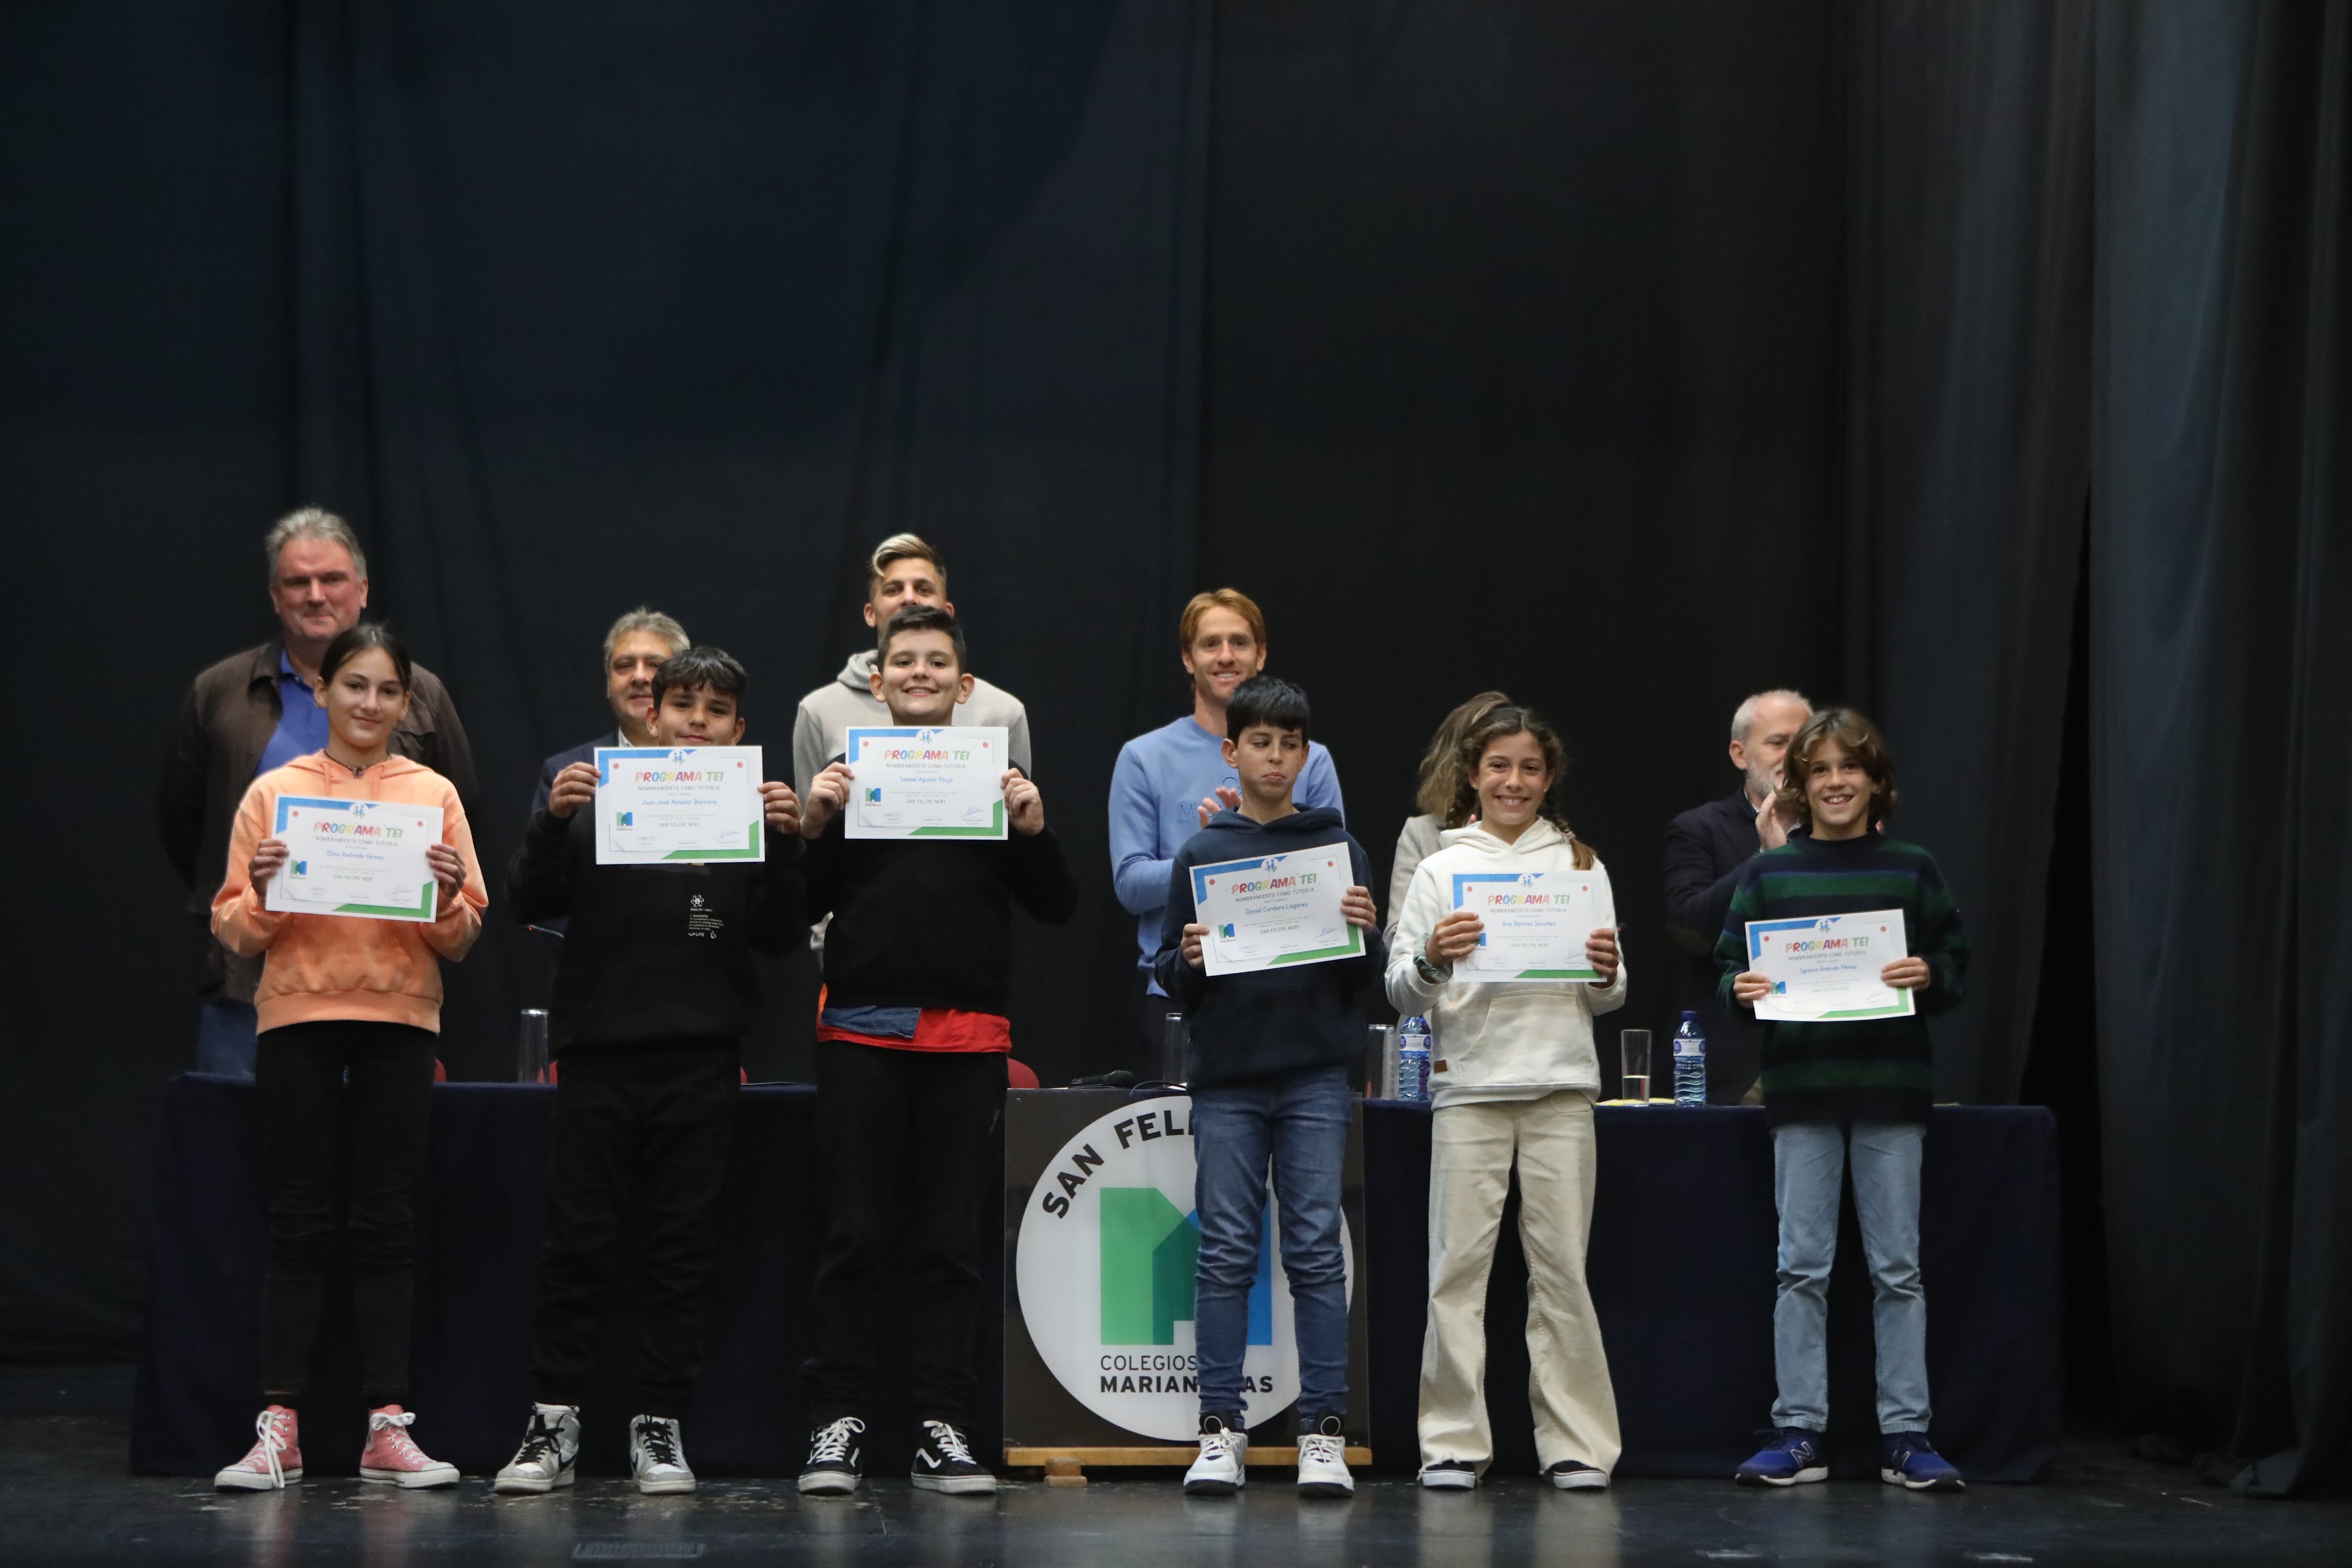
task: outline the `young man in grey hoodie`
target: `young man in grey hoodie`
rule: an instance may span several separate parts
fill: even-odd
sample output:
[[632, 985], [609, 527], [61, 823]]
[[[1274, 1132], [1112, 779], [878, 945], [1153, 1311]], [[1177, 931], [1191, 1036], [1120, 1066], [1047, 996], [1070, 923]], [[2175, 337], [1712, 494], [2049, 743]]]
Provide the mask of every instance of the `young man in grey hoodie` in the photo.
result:
[[[892, 720], [872, 684], [877, 658], [872, 641], [849, 657], [836, 679], [803, 698], [798, 709], [793, 731], [793, 778], [795, 791], [804, 799], [817, 773], [845, 751], [845, 731], [852, 726], [887, 726]], [[863, 613], [866, 626], [879, 628], [899, 609], [919, 603], [954, 612], [946, 595], [947, 574], [938, 550], [917, 535], [900, 532], [880, 542], [869, 563], [869, 597]], [[1007, 729], [1011, 761], [1026, 775], [1034, 776], [1030, 735], [1024, 705], [1010, 693], [975, 677], [970, 698], [954, 710], [952, 723]]]

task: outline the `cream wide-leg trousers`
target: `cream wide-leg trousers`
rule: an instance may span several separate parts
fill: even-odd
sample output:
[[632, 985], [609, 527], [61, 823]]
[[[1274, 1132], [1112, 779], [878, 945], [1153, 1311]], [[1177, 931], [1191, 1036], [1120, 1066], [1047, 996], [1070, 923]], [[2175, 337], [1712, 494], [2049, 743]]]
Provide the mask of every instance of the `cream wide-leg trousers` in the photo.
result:
[[1467, 1459], [1483, 1471], [1492, 1458], [1491, 1429], [1485, 1398], [1486, 1288], [1515, 1157], [1521, 1190], [1520, 1237], [1529, 1272], [1527, 1331], [1531, 1366], [1529, 1390], [1539, 1466], [1574, 1459], [1611, 1472], [1622, 1448], [1608, 1363], [1584, 1272], [1597, 1163], [1591, 1097], [1581, 1090], [1558, 1090], [1538, 1100], [1459, 1103], [1434, 1110], [1429, 1211], [1431, 1300], [1421, 1375], [1418, 1426], [1423, 1463]]

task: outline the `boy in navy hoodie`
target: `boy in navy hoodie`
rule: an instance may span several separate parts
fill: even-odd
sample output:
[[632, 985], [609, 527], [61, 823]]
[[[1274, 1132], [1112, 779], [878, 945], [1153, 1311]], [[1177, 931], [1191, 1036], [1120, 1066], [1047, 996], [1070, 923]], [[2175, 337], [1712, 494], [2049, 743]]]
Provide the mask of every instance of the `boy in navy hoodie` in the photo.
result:
[[[1355, 995], [1385, 968], [1367, 857], [1332, 809], [1298, 810], [1291, 791], [1307, 759], [1308, 699], [1296, 685], [1259, 676], [1237, 686], [1229, 703], [1223, 756], [1241, 782], [1240, 808], [1220, 812], [1175, 855], [1155, 972], [1160, 987], [1191, 1019], [1196, 1205], [1202, 1232], [1196, 1268], [1196, 1349], [1202, 1405], [1201, 1450], [1183, 1484], [1191, 1495], [1230, 1495], [1244, 1483], [1246, 1447], [1243, 1394], [1248, 1300], [1261, 1248], [1269, 1163], [1280, 1201], [1281, 1252], [1293, 1301], [1300, 1374], [1298, 1482], [1301, 1495], [1343, 1497], [1353, 1492], [1341, 1436], [1347, 1398], [1348, 1314], [1340, 1211], [1342, 1165], [1353, 1110], [1346, 1068], [1360, 1049], [1366, 1028]], [[1360, 956], [1212, 977], [1204, 973], [1205, 925], [1197, 921], [1192, 871], [1196, 866], [1345, 845], [1352, 873], [1341, 910], [1363, 934]]]

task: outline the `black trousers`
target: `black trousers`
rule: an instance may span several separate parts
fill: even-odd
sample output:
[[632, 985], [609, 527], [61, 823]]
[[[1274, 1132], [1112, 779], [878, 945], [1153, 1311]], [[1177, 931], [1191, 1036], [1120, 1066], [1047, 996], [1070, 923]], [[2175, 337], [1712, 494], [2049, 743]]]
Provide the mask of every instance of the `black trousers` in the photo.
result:
[[634, 1316], [634, 1414], [682, 1419], [700, 1369], [707, 1287], [718, 1251], [718, 1214], [739, 1098], [740, 1043], [733, 1040], [698, 1040], [566, 1051], [559, 1062], [553, 1154], [548, 1186], [549, 1215], [533, 1326], [534, 1377], [540, 1402], [583, 1405], [593, 1379], [602, 1315], [618, 1244], [625, 1230], [635, 1243], [638, 1282]]
[[348, 1223], [364, 1395], [369, 1407], [406, 1402], [414, 1294], [414, 1195], [425, 1143], [437, 1036], [421, 1027], [375, 1021], [333, 1020], [284, 1026], [258, 1035], [256, 1079], [270, 1191], [268, 1265], [264, 1299], [263, 1394], [272, 1402], [298, 1407], [306, 1387], [323, 1303], [324, 1279], [336, 1238], [335, 1195], [347, 1109], [352, 1197]]
[[973, 1363], [982, 1288], [981, 1223], [1006, 1082], [1002, 1053], [928, 1052], [822, 1040], [816, 1046], [818, 1152], [830, 1221], [817, 1266], [811, 1309], [814, 1352], [804, 1369], [815, 1424], [871, 1412], [877, 1380], [877, 1342], [886, 1324], [902, 1318], [914, 1416], [969, 1426], [978, 1387]]

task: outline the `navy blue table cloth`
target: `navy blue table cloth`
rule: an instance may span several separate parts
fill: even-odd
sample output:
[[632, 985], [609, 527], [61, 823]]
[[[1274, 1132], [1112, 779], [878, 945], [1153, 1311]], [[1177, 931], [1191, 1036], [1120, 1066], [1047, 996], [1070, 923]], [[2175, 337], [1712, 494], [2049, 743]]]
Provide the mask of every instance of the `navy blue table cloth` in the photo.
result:
[[[555, 1091], [540, 1086], [466, 1083], [436, 1086], [418, 1210], [418, 1267], [412, 1391], [419, 1445], [471, 1476], [494, 1471], [513, 1455], [530, 1408], [528, 1327], [541, 1231]], [[133, 1414], [132, 1468], [146, 1472], [206, 1476], [249, 1447], [257, 1401], [260, 1293], [266, 1260], [266, 1192], [253, 1091], [247, 1083], [190, 1073], [168, 1084], [155, 1171], [150, 1300]], [[813, 1086], [753, 1084], [741, 1090], [721, 1222], [722, 1246], [712, 1285], [704, 1376], [684, 1427], [688, 1458], [705, 1475], [794, 1475], [806, 1456], [807, 1409], [799, 1374], [807, 1340], [806, 1303], [824, 1223], [814, 1162]], [[305, 1467], [323, 1475], [354, 1475], [364, 1426], [347, 1284], [340, 1258], [301, 1427]], [[599, 1395], [584, 1406], [586, 1464], [607, 1473], [626, 1473], [628, 1324], [616, 1310], [605, 1324], [606, 1354]], [[976, 1442], [994, 1446], [1001, 1402], [1001, 1327], [986, 1312], [976, 1347], [982, 1384]], [[885, 1470], [914, 1451], [902, 1390], [869, 1414], [868, 1461]], [[993, 1245], [984, 1247], [984, 1300], [999, 1300], [1001, 1262]], [[988, 1238], [1001, 1234], [1001, 1182], [982, 1221]]]
[[[1769, 1142], [1759, 1110], [1601, 1108], [1600, 1176], [1590, 1268], [1626, 1435], [1622, 1476], [1727, 1476], [1769, 1417], [1774, 1234]], [[2034, 1108], [1937, 1110], [1927, 1140], [1922, 1227], [1937, 1438], [1974, 1479], [2031, 1479], [2056, 1451], [2060, 1415], [2058, 1198], [2053, 1121]], [[526, 1085], [437, 1086], [419, 1210], [419, 1267], [413, 1393], [420, 1443], [470, 1475], [490, 1472], [512, 1455], [529, 1408], [528, 1321], [543, 1211], [553, 1091]], [[205, 1476], [249, 1446], [257, 1391], [267, 1203], [250, 1085], [188, 1074], [168, 1085], [155, 1172], [150, 1302], [133, 1424], [134, 1469]], [[791, 1475], [804, 1456], [806, 1298], [824, 1216], [814, 1187], [812, 1088], [758, 1084], [741, 1091], [701, 1388], [685, 1427], [689, 1458], [709, 1475]], [[1373, 1445], [1381, 1468], [1410, 1468], [1425, 1291], [1428, 1111], [1375, 1101], [1365, 1116]], [[1867, 1290], [1849, 1215], [1832, 1293], [1833, 1468], [1874, 1474]], [[1489, 1293], [1489, 1388], [1500, 1469], [1533, 1470], [1526, 1394], [1524, 1263], [1507, 1226]], [[363, 1426], [347, 1292], [334, 1286], [304, 1419], [304, 1460], [320, 1474], [353, 1473]], [[590, 1468], [625, 1471], [627, 1323], [614, 1313], [603, 1391], [586, 1408]], [[975, 1345], [984, 1386], [976, 1447], [995, 1451], [1002, 1383], [1001, 1324], [986, 1312]], [[874, 1414], [867, 1449], [884, 1470], [912, 1443], [902, 1402], [886, 1401]], [[987, 1247], [987, 1300], [1002, 1300], [1000, 1248]], [[1001, 1236], [1001, 1181], [983, 1225]]]

